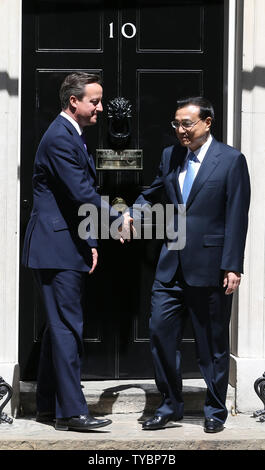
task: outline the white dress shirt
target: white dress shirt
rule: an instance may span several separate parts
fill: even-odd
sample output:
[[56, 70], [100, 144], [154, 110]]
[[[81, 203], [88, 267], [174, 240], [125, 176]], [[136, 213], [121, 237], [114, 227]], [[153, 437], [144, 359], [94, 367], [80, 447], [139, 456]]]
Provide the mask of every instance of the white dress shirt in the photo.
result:
[[75, 120], [65, 112], [63, 110], [60, 114], [60, 115], [69, 120], [76, 129], [79, 135], [81, 135], [83, 131], [83, 130]]
[[[193, 151], [196, 157], [196, 162], [194, 162], [195, 172], [195, 179], [198, 172], [202, 162], [209, 147], [212, 141], [212, 135], [209, 135], [209, 137], [205, 143], [200, 147], [197, 150]], [[182, 192], [184, 181], [186, 174], [187, 170], [188, 156], [190, 152], [192, 152], [188, 147], [188, 149], [187, 154], [185, 159], [181, 170], [179, 174], [179, 183], [181, 191]]]

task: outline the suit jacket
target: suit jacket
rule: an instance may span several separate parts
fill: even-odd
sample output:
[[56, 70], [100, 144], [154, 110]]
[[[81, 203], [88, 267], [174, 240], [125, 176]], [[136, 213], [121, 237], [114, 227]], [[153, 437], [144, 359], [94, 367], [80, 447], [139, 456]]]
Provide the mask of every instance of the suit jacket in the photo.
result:
[[[25, 266], [33, 268], [60, 269], [70, 269], [82, 271], [88, 271], [91, 264], [91, 248], [97, 246], [96, 236], [91, 236], [86, 240], [82, 240], [78, 235], [78, 226], [82, 220], [78, 214], [78, 210], [81, 204], [87, 203], [92, 204], [98, 209], [107, 209], [111, 222], [121, 215], [112, 209], [98, 194], [96, 188], [96, 172], [93, 158], [86, 150], [83, 142], [74, 126], [62, 116], [58, 115], [48, 128], [40, 142], [36, 155], [33, 172], [33, 208], [26, 232], [22, 258], [22, 262]], [[87, 230], [90, 234], [93, 233], [93, 227], [89, 226]]]
[[[179, 265], [181, 266], [185, 281], [192, 286], [219, 286], [223, 279], [223, 271], [227, 270], [232, 271], [243, 272], [243, 261], [248, 222], [248, 212], [250, 200], [250, 187], [249, 176], [245, 157], [237, 150], [213, 139], [211, 144], [205, 156], [195, 179], [186, 204], [186, 244], [183, 250], [169, 250], [166, 237], [162, 247], [156, 271], [156, 278], [163, 282], [170, 282], [174, 276]], [[178, 228], [178, 205], [183, 203], [178, 177], [187, 152], [185, 148], [176, 145], [165, 148], [163, 152], [158, 174], [150, 188], [141, 193], [135, 202], [137, 204], [152, 204], [160, 202], [165, 195], [166, 202], [175, 206], [174, 225], [176, 232]]]

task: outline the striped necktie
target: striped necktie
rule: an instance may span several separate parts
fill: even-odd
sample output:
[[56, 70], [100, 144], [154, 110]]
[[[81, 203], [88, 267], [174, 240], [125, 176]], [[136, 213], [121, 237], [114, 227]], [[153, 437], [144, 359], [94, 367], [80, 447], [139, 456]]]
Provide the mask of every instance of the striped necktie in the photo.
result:
[[196, 175], [195, 170], [195, 163], [197, 159], [194, 153], [190, 152], [188, 156], [187, 170], [186, 173], [182, 190], [182, 197], [185, 205], [187, 201]]

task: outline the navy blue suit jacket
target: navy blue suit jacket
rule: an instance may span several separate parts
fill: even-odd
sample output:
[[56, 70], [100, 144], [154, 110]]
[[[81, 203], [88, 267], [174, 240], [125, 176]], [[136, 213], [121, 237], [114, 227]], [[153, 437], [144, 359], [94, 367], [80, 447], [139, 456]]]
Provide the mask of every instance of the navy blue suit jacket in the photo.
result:
[[[33, 193], [34, 199], [32, 212], [26, 231], [22, 259], [22, 263], [28, 267], [42, 269], [69, 269], [81, 271], [88, 271], [91, 264], [91, 248], [97, 246], [97, 239], [91, 235], [87, 240], [82, 240], [78, 235], [78, 226], [82, 219], [78, 215], [78, 210], [81, 204], [87, 203], [92, 204], [98, 209], [103, 209], [108, 212], [111, 222], [121, 215], [115, 211], [101, 198], [96, 189], [96, 172], [93, 157], [87, 153], [82, 140], [74, 126], [60, 114], [51, 124], [40, 142], [36, 155], [33, 173]], [[89, 233], [93, 233], [93, 226], [88, 227]]]
[[[183, 250], [168, 250], [168, 239], [165, 240], [161, 250], [156, 272], [156, 279], [165, 282], [170, 282], [174, 276], [180, 262], [185, 281], [192, 286], [218, 286], [222, 282], [224, 270], [243, 272], [243, 261], [248, 222], [248, 213], [250, 198], [250, 187], [249, 176], [245, 157], [237, 150], [214, 139], [211, 144], [204, 158], [193, 184], [186, 206], [186, 244]], [[134, 203], [143, 205], [147, 203], [152, 205], [161, 201], [166, 195], [166, 203], [175, 205], [175, 232], [178, 228], [178, 204], [183, 204], [178, 178], [187, 150], [177, 145], [166, 148], [163, 152], [158, 174], [150, 188], [141, 193]]]

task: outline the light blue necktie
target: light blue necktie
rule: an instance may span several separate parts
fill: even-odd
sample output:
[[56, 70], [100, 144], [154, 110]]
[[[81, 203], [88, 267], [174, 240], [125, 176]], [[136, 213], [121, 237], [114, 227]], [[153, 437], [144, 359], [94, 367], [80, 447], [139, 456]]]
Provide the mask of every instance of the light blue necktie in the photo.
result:
[[195, 163], [197, 159], [194, 153], [190, 151], [188, 158], [187, 169], [182, 190], [182, 197], [185, 205], [189, 196], [192, 185], [196, 175], [195, 170]]

